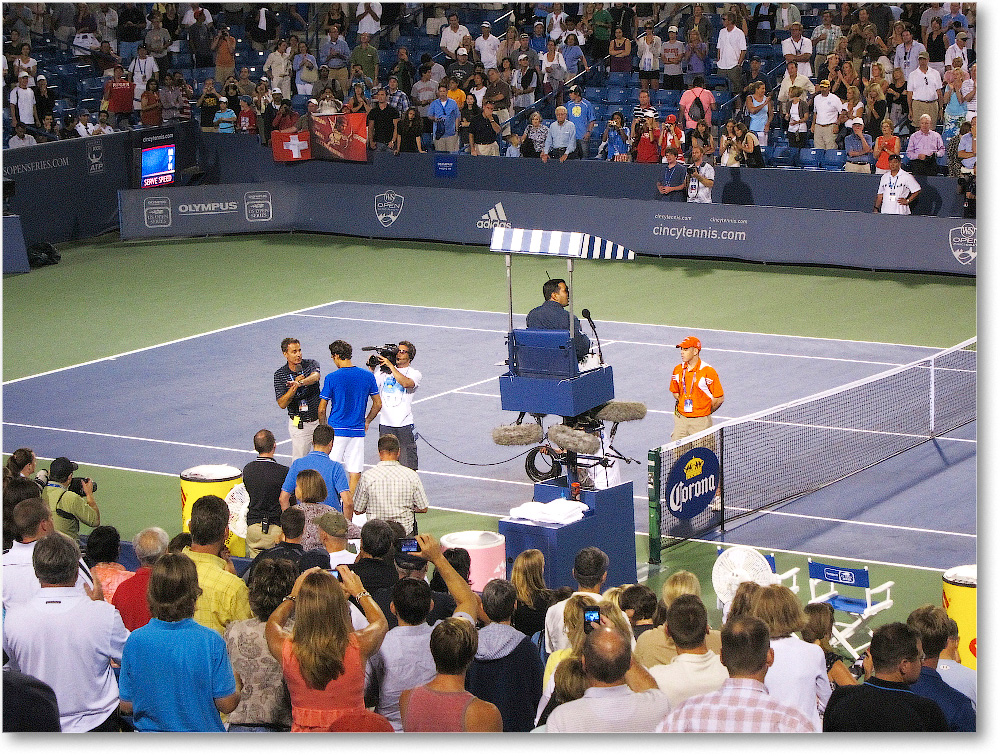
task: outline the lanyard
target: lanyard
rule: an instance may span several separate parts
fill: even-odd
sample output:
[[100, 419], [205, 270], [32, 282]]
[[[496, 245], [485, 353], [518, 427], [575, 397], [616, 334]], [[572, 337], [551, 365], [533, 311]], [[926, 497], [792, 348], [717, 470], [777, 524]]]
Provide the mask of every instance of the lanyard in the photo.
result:
[[693, 398], [693, 391], [697, 384], [697, 369], [691, 370], [690, 373], [694, 376], [694, 380], [688, 388], [687, 376], [689, 372], [686, 363], [682, 368], [681, 380], [682, 384], [682, 396], [688, 398]]

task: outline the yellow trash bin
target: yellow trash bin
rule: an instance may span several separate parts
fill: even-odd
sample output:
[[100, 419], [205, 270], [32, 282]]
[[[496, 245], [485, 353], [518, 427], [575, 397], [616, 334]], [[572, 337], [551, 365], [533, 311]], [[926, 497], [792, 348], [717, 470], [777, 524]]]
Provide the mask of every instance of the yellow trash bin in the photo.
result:
[[961, 645], [959, 649], [962, 664], [973, 669], [977, 669], [977, 565], [963, 565], [951, 569], [943, 574], [943, 605], [947, 613], [958, 625]]
[[[188, 532], [192, 507], [195, 501], [206, 495], [214, 495], [224, 499], [236, 485], [242, 483], [242, 471], [229, 465], [205, 464], [186, 469], [180, 475], [182, 515], [182, 532]], [[225, 543], [232, 556], [244, 557], [246, 553], [246, 545], [244, 539], [231, 532]]]

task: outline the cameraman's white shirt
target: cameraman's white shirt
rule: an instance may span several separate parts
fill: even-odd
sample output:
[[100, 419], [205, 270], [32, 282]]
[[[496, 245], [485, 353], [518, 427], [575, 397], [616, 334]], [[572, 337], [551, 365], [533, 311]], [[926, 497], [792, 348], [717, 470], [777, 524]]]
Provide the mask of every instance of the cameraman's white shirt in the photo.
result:
[[375, 376], [382, 401], [382, 408], [379, 414], [378, 419], [380, 424], [392, 427], [401, 427], [413, 424], [412, 405], [412, 395], [419, 386], [422, 376], [420, 371], [410, 365], [404, 368], [397, 368], [402, 375], [414, 381], [413, 388], [406, 389], [398, 383], [392, 374], [383, 372], [380, 368], [376, 369]]

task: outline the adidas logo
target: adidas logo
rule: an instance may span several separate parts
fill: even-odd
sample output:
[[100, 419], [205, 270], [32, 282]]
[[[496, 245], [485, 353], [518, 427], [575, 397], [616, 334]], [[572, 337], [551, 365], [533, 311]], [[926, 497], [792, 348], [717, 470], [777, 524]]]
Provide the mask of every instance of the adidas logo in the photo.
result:
[[482, 215], [481, 220], [477, 222], [477, 227], [485, 229], [502, 228], [511, 228], [512, 224], [508, 220], [501, 201], [499, 202], [486, 213]]

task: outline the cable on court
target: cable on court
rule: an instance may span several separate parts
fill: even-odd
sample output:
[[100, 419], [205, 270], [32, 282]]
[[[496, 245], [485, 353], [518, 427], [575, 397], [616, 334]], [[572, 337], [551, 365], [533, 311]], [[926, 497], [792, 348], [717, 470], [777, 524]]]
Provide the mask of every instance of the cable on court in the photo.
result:
[[468, 466], [495, 466], [508, 463], [533, 451], [532, 448], [528, 450], [508, 459], [496, 462], [486, 463], [476, 463], [463, 461], [452, 457], [439, 449], [429, 442], [423, 434], [416, 432], [414, 435], [416, 439], [420, 439], [431, 448], [446, 458], [456, 463]]

